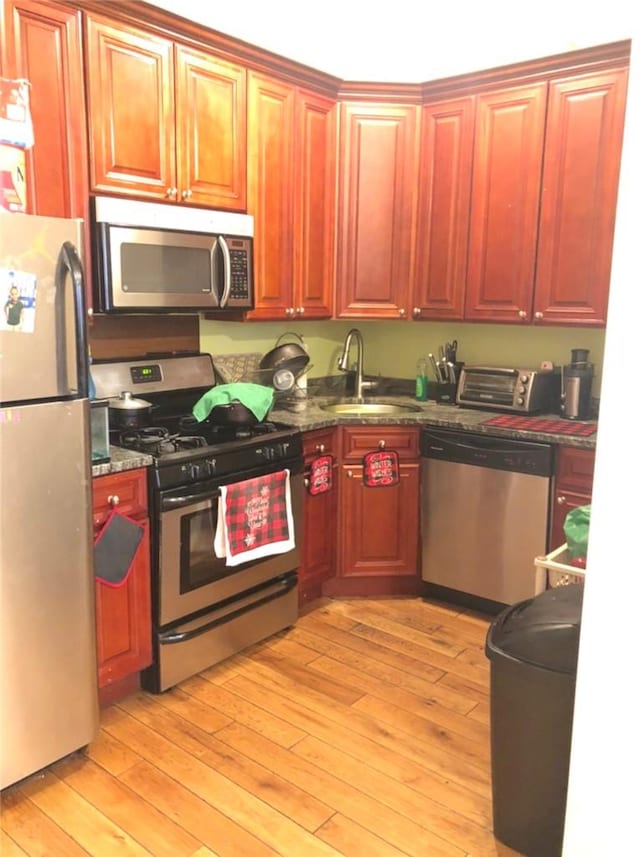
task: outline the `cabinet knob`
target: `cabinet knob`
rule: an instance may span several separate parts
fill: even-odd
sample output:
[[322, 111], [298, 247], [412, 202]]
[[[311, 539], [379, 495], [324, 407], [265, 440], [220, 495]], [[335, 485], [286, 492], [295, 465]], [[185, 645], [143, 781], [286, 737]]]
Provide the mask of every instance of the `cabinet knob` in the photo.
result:
[[418, 307], [414, 307], [412, 313], [414, 318], [416, 318], [420, 317], [421, 313], [421, 309]]
[[292, 307], [287, 307], [285, 310], [285, 315], [289, 317], [294, 315], [296, 310]]
[[556, 501], [557, 505], [565, 505], [567, 501], [567, 500], [566, 496], [561, 495], [557, 497]]
[[304, 485], [307, 489], [309, 487], [310, 483], [310, 479], [307, 477], [305, 477], [304, 480]]
[[168, 187], [165, 195], [169, 198], [176, 198], [177, 196], [178, 191], [176, 187]]
[[378, 448], [382, 450], [383, 449], [386, 447], [386, 441], [382, 439], [378, 443]]
[[316, 444], [315, 450], [316, 448], [316, 452], [323, 453], [324, 453], [325, 449], [325, 445], [322, 443], [317, 445]]
[[538, 311], [534, 313], [534, 318], [537, 320], [542, 320], [544, 317], [543, 313], [539, 311]]
[[299, 307], [296, 309], [296, 313], [300, 315], [303, 315], [305, 311], [305, 308], [303, 307]]
[[353, 478], [353, 471], [351, 470], [347, 470], [346, 472], [346, 476], [349, 478]]
[[92, 317], [94, 312], [92, 307], [88, 307], [86, 313], [87, 311], [87, 316]]
[[399, 311], [399, 315], [400, 317], [404, 317], [406, 315], [406, 311], [404, 308], [400, 308]]
[[183, 200], [186, 200], [192, 197], [192, 190], [190, 189], [186, 189], [182, 191], [181, 196]]
[[108, 504], [112, 507], [117, 507], [120, 503], [120, 499], [118, 495], [109, 495], [107, 499]]
[[518, 317], [521, 319], [526, 320], [527, 316], [527, 315], [526, 311], [522, 310], [521, 309], [518, 313]]

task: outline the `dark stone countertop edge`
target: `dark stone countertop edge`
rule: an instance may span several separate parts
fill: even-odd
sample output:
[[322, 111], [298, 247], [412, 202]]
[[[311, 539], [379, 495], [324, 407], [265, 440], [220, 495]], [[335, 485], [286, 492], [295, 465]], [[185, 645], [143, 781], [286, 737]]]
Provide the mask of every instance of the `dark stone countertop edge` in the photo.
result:
[[92, 477], [97, 477], [114, 473], [126, 471], [142, 467], [147, 467], [153, 463], [153, 457], [147, 454], [114, 446], [110, 446], [111, 461], [92, 465]]
[[[405, 396], [375, 396], [366, 400], [384, 403], [410, 404], [420, 410], [403, 414], [365, 415], [337, 415], [322, 409], [321, 405], [336, 401], [336, 397], [314, 397], [296, 402], [291, 409], [277, 408], [272, 411], [269, 418], [274, 421], [297, 427], [304, 431], [308, 431], [340, 425], [400, 425], [439, 426], [465, 431], [471, 431], [501, 437], [589, 449], [595, 449], [597, 433], [586, 436], [553, 433], [484, 425], [486, 421], [497, 415], [495, 411], [486, 411], [460, 407], [456, 405], [440, 404], [432, 401], [420, 402]], [[562, 419], [557, 414], [536, 414], [533, 418]], [[350, 401], [344, 398], [339, 401]]]

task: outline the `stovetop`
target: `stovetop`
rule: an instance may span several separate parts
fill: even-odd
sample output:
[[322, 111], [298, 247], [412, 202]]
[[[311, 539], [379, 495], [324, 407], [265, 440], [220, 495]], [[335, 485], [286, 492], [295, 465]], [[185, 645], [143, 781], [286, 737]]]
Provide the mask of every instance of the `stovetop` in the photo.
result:
[[92, 370], [98, 396], [102, 398], [118, 397], [125, 389], [152, 404], [150, 425], [139, 429], [115, 430], [110, 431], [112, 444], [150, 454], [154, 460], [150, 473], [154, 487], [161, 489], [190, 485], [235, 476], [242, 480], [244, 474], [275, 469], [302, 462], [302, 441], [299, 429], [268, 421], [252, 423], [221, 424], [213, 419], [198, 422], [191, 414], [192, 407], [216, 382], [212, 358], [208, 355], [190, 355], [96, 364]]

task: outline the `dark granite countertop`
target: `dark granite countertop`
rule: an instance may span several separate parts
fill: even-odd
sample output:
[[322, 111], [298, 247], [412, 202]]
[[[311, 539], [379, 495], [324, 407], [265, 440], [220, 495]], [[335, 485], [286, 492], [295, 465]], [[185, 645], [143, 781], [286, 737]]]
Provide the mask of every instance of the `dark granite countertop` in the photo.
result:
[[110, 446], [111, 461], [92, 466], [92, 476], [96, 477], [148, 466], [152, 464], [153, 458], [147, 454], [114, 446]]
[[[554, 434], [547, 432], [484, 425], [485, 421], [496, 416], [494, 412], [463, 408], [453, 405], [436, 403], [435, 401], [419, 402], [409, 396], [378, 396], [366, 397], [368, 401], [387, 403], [410, 404], [417, 407], [418, 411], [399, 414], [371, 415], [338, 415], [322, 409], [321, 405], [336, 401], [336, 397], [312, 396], [297, 401], [291, 406], [274, 408], [269, 417], [275, 421], [298, 427], [304, 431], [339, 425], [400, 425], [437, 426], [483, 433], [489, 435], [593, 449], [596, 447], [596, 433], [586, 437], [578, 435]], [[544, 417], [554, 420], [561, 419], [557, 414], [538, 414], [535, 418]], [[354, 401], [341, 397], [340, 401]]]

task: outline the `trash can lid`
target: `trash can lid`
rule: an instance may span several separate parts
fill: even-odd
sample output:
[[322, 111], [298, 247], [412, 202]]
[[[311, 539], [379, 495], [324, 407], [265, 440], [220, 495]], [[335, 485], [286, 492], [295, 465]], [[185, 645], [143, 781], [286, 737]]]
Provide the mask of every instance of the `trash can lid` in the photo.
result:
[[520, 602], [505, 609], [495, 618], [488, 630], [485, 651], [489, 659], [504, 656], [557, 672], [576, 674], [578, 648], [584, 586], [578, 583], [550, 589], [530, 599]]

